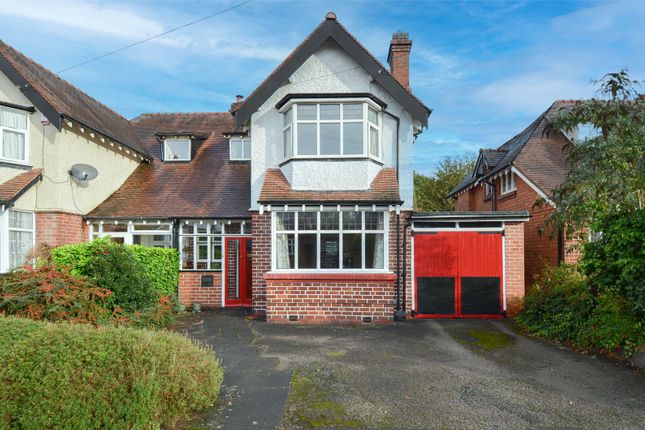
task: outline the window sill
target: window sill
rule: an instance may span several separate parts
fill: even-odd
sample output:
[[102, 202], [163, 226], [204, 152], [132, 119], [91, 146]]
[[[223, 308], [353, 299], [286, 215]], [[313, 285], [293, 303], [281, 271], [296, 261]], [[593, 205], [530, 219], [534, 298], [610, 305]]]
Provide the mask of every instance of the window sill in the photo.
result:
[[24, 162], [22, 162], [13, 160], [1, 159], [0, 160], [0, 167], [12, 168], [16, 169], [25, 170], [30, 170], [34, 167]]
[[517, 191], [515, 190], [502, 194], [498, 199], [498, 202], [501, 202], [506, 200], [511, 199], [516, 197]]
[[264, 274], [264, 279], [268, 281], [280, 281], [284, 280], [297, 281], [314, 281], [318, 282], [337, 281], [396, 281], [396, 274], [389, 272], [345, 272], [323, 273], [317, 271], [315, 272], [269, 272]]
[[355, 156], [307, 156], [293, 157], [286, 159], [279, 164], [279, 168], [291, 162], [296, 161], [321, 161], [325, 162], [348, 161], [371, 161], [379, 165], [383, 166], [384, 162], [376, 158], [368, 156], [363, 155], [359, 155]]

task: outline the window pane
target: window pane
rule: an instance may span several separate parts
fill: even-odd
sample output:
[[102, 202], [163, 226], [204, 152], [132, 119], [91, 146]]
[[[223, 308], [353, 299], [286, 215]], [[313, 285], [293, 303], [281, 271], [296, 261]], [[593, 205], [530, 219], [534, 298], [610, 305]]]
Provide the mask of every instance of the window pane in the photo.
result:
[[379, 146], [378, 142], [379, 138], [379, 133], [377, 129], [373, 127], [369, 127], [370, 132], [369, 134], [370, 140], [369, 138], [370, 144], [370, 155], [377, 157], [379, 157]]
[[294, 234], [276, 234], [276, 265], [277, 269], [291, 269], [295, 268], [294, 263], [295, 243]]
[[320, 253], [320, 267], [323, 269], [335, 269], [339, 268], [339, 234], [321, 234]]
[[321, 212], [321, 230], [339, 230], [339, 212]]
[[28, 229], [30, 230], [33, 229], [33, 213], [15, 211], [11, 210], [9, 213], [9, 228]]
[[164, 160], [189, 160], [190, 158], [189, 150], [190, 144], [190, 139], [165, 139], [165, 151]]
[[292, 128], [290, 127], [283, 131], [284, 137], [284, 158], [288, 158], [292, 156], [293, 154], [292, 133]]
[[182, 269], [187, 270], [194, 269], [194, 237], [181, 237], [181, 255]]
[[180, 230], [180, 234], [192, 234], [194, 231], [194, 225], [192, 224], [185, 224], [185, 223], [181, 225]]
[[320, 123], [320, 155], [340, 155], [340, 123]]
[[2, 157], [17, 160], [25, 160], [25, 136], [23, 133], [19, 133], [7, 130], [3, 130], [2, 144]]
[[363, 119], [363, 105], [360, 103], [355, 103], [351, 104], [343, 104], [343, 116], [344, 120], [352, 119], [356, 119], [360, 120]]
[[246, 159], [250, 159], [251, 157], [251, 140], [249, 139], [245, 139], [243, 140], [244, 154], [244, 158]]
[[362, 212], [342, 212], [343, 222], [343, 230], [361, 230], [362, 226], [362, 222], [361, 220], [362, 216]]
[[127, 232], [127, 225], [124, 223], [115, 224], [111, 223], [104, 223], [103, 226], [103, 231], [104, 233], [111, 232]]
[[158, 224], [155, 222], [151, 223], [141, 224], [133, 224], [133, 230], [138, 231], [169, 231], [170, 229], [170, 224], [164, 223]]
[[283, 125], [286, 126], [292, 123], [292, 109], [290, 108], [284, 113], [283, 120]]
[[197, 224], [195, 225], [196, 229], [196, 234], [201, 235], [206, 235], [208, 232], [208, 224], [206, 224], [202, 222], [201, 224]]
[[316, 230], [317, 226], [317, 212], [300, 212], [298, 215], [298, 230]]
[[295, 228], [294, 212], [277, 212], [276, 215], [277, 220], [276, 227], [277, 231], [294, 230]]
[[26, 114], [6, 109], [0, 109], [0, 126], [10, 127], [16, 129], [23, 130], [27, 130], [27, 116]]
[[231, 139], [230, 144], [230, 159], [234, 160], [235, 159], [240, 159], [244, 158], [244, 156], [243, 141], [239, 139]]
[[298, 268], [303, 269], [307, 269], [316, 268], [316, 261], [317, 239], [316, 234], [298, 234]]
[[222, 234], [223, 225], [220, 223], [215, 223], [210, 225], [210, 233], [214, 235], [217, 235]]
[[33, 244], [33, 233], [29, 232], [9, 231], [9, 263], [11, 268], [15, 268], [23, 265], [26, 261], [27, 257], [31, 251]]
[[207, 260], [208, 256], [208, 247], [209, 246], [200, 244], [199, 246], [198, 244], [198, 260]]
[[317, 134], [316, 129], [317, 128], [316, 124], [298, 124], [298, 144], [297, 155], [316, 155], [317, 150], [316, 147]]
[[363, 154], [363, 123], [344, 123], [343, 126], [343, 144], [344, 154]]
[[367, 269], [384, 269], [384, 238], [383, 234], [365, 234], [365, 265]]
[[382, 212], [365, 212], [365, 230], [383, 230], [384, 226], [384, 221], [383, 223], [384, 215]]
[[166, 235], [139, 234], [135, 234], [132, 238], [133, 238], [133, 243], [146, 247], [165, 248], [170, 248], [172, 245], [172, 236], [168, 234]]
[[343, 234], [343, 268], [362, 268], [361, 252], [362, 246], [361, 233], [352, 233], [348, 234]]
[[302, 105], [297, 105], [298, 113], [298, 120], [317, 120], [317, 106], [314, 104], [304, 104]]
[[320, 104], [320, 120], [340, 120], [340, 104]]
[[246, 222], [244, 225], [244, 234], [252, 234], [252, 224], [250, 222]]
[[368, 120], [372, 123], [376, 125], [378, 125], [378, 112], [374, 109], [372, 107], [368, 107]]

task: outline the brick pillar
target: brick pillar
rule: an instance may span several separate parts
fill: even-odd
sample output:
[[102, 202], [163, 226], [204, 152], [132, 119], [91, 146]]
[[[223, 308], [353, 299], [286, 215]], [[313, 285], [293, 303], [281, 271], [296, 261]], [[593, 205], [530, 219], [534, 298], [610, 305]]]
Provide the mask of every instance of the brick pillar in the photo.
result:
[[524, 224], [520, 222], [515, 223], [509, 222], [505, 222], [505, 285], [507, 309], [507, 314], [512, 317], [521, 309], [525, 291], [524, 247]]
[[257, 311], [266, 311], [266, 282], [263, 275], [271, 270], [271, 217], [270, 213], [265, 213], [261, 215], [257, 212], [252, 212], [252, 219], [253, 230], [252, 237], [252, 252], [253, 256], [252, 279], [253, 310]]

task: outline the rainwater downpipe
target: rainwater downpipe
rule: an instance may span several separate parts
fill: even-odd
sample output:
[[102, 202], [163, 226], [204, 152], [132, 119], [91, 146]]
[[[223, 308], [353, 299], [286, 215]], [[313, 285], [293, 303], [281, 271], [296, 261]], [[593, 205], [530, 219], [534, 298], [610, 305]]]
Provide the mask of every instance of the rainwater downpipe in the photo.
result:
[[405, 318], [406, 311], [406, 307], [407, 293], [406, 294], [407, 286], [407, 266], [408, 268], [407, 261], [407, 232], [409, 227], [410, 229], [411, 225], [409, 222], [404, 225], [403, 230], [403, 280], [402, 288], [403, 292], [403, 303], [402, 310], [403, 308], [404, 318]]

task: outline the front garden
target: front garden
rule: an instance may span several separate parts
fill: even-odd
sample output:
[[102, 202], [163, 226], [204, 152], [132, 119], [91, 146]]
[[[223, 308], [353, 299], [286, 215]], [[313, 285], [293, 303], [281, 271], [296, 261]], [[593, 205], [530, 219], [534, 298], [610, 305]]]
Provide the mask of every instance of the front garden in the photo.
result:
[[0, 280], [0, 428], [125, 428], [152, 429], [175, 426], [195, 413], [212, 405], [217, 397], [222, 379], [222, 370], [212, 351], [180, 335], [162, 329], [174, 321], [179, 263], [176, 250], [114, 244], [108, 239], [98, 239], [89, 243], [62, 246], [40, 253], [35, 267], [22, 267]]

